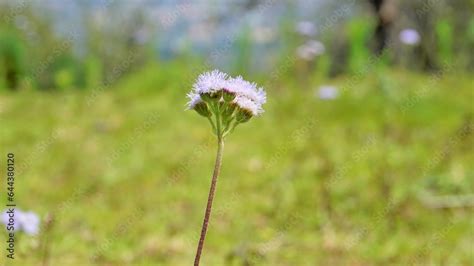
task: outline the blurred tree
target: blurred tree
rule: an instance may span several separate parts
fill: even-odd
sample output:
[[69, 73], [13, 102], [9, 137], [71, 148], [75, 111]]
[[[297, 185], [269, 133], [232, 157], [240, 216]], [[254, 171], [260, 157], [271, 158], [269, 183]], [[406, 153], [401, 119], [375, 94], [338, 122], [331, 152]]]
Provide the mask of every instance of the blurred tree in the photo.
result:
[[466, 51], [469, 56], [465, 57], [466, 65], [468, 68], [473, 69], [474, 67], [474, 56], [472, 55], [472, 51], [474, 51], [474, 17], [471, 17], [469, 21], [468, 26], [466, 30], [466, 40], [467, 38], [466, 44], [462, 47], [464, 51]]
[[133, 10], [127, 10], [128, 16], [123, 16], [125, 7], [119, 2], [115, 2], [104, 9], [88, 9], [86, 5], [83, 6], [83, 12], [86, 18], [85, 23], [86, 36], [85, 45], [86, 50], [89, 57], [86, 64], [88, 75], [92, 74], [92, 68], [99, 72], [98, 76], [89, 78], [95, 79], [102, 78], [101, 82], [113, 82], [121, 75], [129, 71], [138, 66], [142, 65], [149, 60], [152, 53], [152, 48], [149, 44], [152, 37], [150, 24], [147, 19], [142, 8], [137, 8]]
[[3, 80], [3, 85], [10, 89], [17, 89], [21, 75], [24, 74], [24, 67], [25, 49], [20, 39], [15, 33], [11, 32], [4, 31], [0, 31], [0, 80]]
[[448, 64], [453, 64], [453, 28], [451, 23], [446, 19], [441, 20], [437, 21], [435, 30], [436, 32], [436, 36], [438, 47], [438, 55], [440, 59], [439, 61], [444, 62]]
[[253, 47], [251, 39], [251, 33], [249, 28], [245, 27], [243, 31], [236, 40], [235, 49], [234, 71], [237, 73], [244, 73], [248, 71], [248, 69], [251, 65], [252, 53]]
[[348, 34], [349, 40], [349, 69], [352, 73], [356, 73], [359, 70], [364, 68], [370, 58], [370, 51], [367, 47], [370, 40], [371, 33], [373, 28], [373, 23], [369, 20], [365, 18], [358, 18], [350, 21], [347, 25]]
[[392, 24], [396, 17], [398, 13], [398, 9], [396, 5], [394, 0], [369, 0], [369, 2], [373, 7], [376, 13], [377, 20], [377, 24], [375, 28], [374, 36], [375, 44], [374, 46], [376, 54], [381, 54], [385, 47], [386, 47], [389, 36], [389, 34]]
[[52, 19], [47, 12], [38, 12], [38, 9], [33, 2], [23, 2], [8, 1], [0, 3], [0, 16], [5, 19], [0, 21], [0, 51], [0, 64], [8, 64], [8, 67], [2, 66], [0, 68], [4, 74], [0, 73], [0, 76], [8, 76], [8, 82], [4, 82], [8, 88], [18, 88], [22, 83], [22, 79], [34, 87], [51, 88], [55, 86], [54, 77], [55, 73], [52, 70], [51, 66], [63, 55], [68, 55], [73, 57], [72, 48], [76, 37], [74, 32], [69, 32], [66, 37], [58, 37], [54, 28], [54, 24]]
[[80, 88], [84, 87], [86, 82], [86, 78], [84, 74], [84, 65], [76, 56], [71, 53], [65, 53], [60, 55], [52, 61], [46, 72], [53, 73], [51, 81], [53, 83], [47, 88], [52, 88], [62, 90], [73, 88]]
[[85, 64], [86, 80], [85, 84], [87, 88], [95, 88], [99, 86], [102, 82], [103, 78], [102, 77], [103, 69], [101, 61], [95, 56], [93, 55], [89, 55], [86, 59]]
[[74, 85], [74, 72], [69, 69], [65, 68], [55, 72], [54, 78], [55, 84], [55, 85], [58, 89], [63, 90], [70, 88]]
[[470, 0], [449, 1], [445, 0], [433, 1], [421, 1], [401, 0], [402, 12], [406, 18], [404, 24], [412, 25], [419, 30], [421, 37], [421, 41], [414, 56], [421, 64], [422, 68], [426, 70], [434, 70], [439, 68], [446, 63], [451, 64], [455, 64], [459, 66], [468, 67], [470, 59], [472, 56], [472, 46], [469, 48], [469, 22], [472, 18], [472, 13], [474, 10], [474, 2]]

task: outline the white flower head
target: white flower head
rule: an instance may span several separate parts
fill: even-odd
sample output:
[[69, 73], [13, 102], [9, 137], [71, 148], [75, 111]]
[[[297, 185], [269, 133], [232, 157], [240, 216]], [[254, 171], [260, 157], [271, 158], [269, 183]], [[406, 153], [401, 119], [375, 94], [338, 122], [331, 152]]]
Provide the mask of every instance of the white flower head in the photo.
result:
[[328, 85], [324, 85], [320, 87], [319, 88], [318, 93], [318, 97], [323, 100], [331, 100], [337, 98], [339, 94], [337, 87], [332, 86]]
[[316, 40], [311, 40], [309, 41], [303, 45], [299, 46], [296, 51], [297, 55], [301, 58], [309, 61], [313, 59], [315, 57], [321, 55], [325, 52], [325, 48], [324, 44]]
[[257, 84], [249, 82], [245, 80], [240, 76], [229, 79], [226, 84], [225, 89], [233, 93], [235, 93], [239, 96], [246, 97], [254, 102], [258, 105], [263, 105], [266, 101], [266, 94], [263, 88], [257, 88]]
[[265, 91], [254, 83], [249, 82], [245, 80], [240, 76], [233, 78], [222, 72], [216, 70], [205, 73], [199, 76], [196, 82], [193, 86], [193, 90], [187, 95], [189, 99], [187, 105], [187, 109], [195, 110], [198, 114], [208, 118], [215, 134], [221, 136], [225, 136], [235, 128], [238, 124], [247, 122], [251, 117], [261, 115], [264, 111], [262, 107], [266, 100], [266, 95]]
[[187, 104], [187, 110], [193, 109], [198, 103], [202, 102], [202, 100], [199, 94], [194, 92], [192, 92], [188, 93], [187, 96], [189, 99], [188, 103]]
[[2, 214], [2, 222], [6, 225], [12, 224], [14, 227], [14, 231], [23, 231], [29, 235], [36, 235], [39, 231], [40, 219], [36, 213], [30, 211], [24, 212], [18, 209], [14, 209], [13, 217], [9, 210], [5, 210]]
[[6, 209], [2, 214], [2, 222], [6, 225], [13, 225], [13, 230], [15, 231], [19, 230], [21, 225], [19, 219], [17, 218], [23, 214], [23, 212], [19, 209], [14, 209], [13, 214], [9, 212], [8, 208], [7, 210]]
[[31, 212], [25, 212], [21, 215], [18, 218], [19, 221], [22, 227], [22, 230], [27, 234], [32, 235], [36, 235], [39, 231], [40, 218], [34, 213], [30, 211]]
[[308, 41], [306, 45], [307, 45], [310, 50], [316, 55], [320, 55], [324, 53], [325, 51], [325, 47], [323, 43], [319, 41], [315, 40], [311, 40], [309, 41]]
[[221, 72], [218, 70], [213, 70], [212, 72], [208, 72], [201, 74], [198, 78], [196, 82], [193, 86], [193, 91], [198, 94], [207, 93], [213, 93], [218, 91], [224, 88], [228, 75], [225, 73]]
[[257, 116], [263, 113], [264, 111], [262, 107], [262, 105], [258, 104], [250, 99], [243, 96], [238, 96], [234, 101], [234, 103], [238, 105], [240, 108], [249, 112], [254, 116]]
[[300, 21], [296, 26], [296, 30], [299, 34], [307, 36], [312, 36], [316, 35], [317, 31], [316, 27], [313, 22], [309, 21]]
[[249, 82], [245, 80], [240, 76], [239, 77], [228, 79], [225, 89], [232, 93], [236, 93], [236, 97], [233, 102], [243, 109], [251, 112], [253, 116], [257, 116], [263, 112], [263, 105], [266, 101], [266, 94], [263, 88], [257, 88], [257, 84]]
[[419, 43], [421, 38], [418, 32], [414, 29], [409, 28], [401, 31], [399, 35], [399, 38], [402, 43], [409, 45], [415, 45]]

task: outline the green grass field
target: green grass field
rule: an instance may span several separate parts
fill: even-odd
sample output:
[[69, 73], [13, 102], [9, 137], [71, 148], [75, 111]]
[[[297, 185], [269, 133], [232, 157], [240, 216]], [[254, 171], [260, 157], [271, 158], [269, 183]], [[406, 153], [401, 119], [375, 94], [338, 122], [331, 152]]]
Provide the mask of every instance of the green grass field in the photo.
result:
[[[474, 102], [472, 79], [468, 74], [450, 73], [432, 76], [399, 70], [385, 70], [367, 74], [362, 78], [347, 76], [331, 80], [300, 80], [287, 73], [267, 82], [265, 77], [253, 77], [267, 90], [268, 101], [265, 114], [241, 126], [226, 141], [223, 165], [202, 260], [202, 265], [474, 265], [474, 214], [470, 205], [437, 208], [442, 195], [461, 197], [474, 194], [473, 144]], [[45, 242], [50, 254], [50, 265], [85, 265], [92, 263], [107, 265], [190, 265], [193, 260], [206, 203], [216, 146], [207, 121], [192, 111], [185, 111], [186, 95], [190, 88], [193, 75], [186, 65], [151, 65], [124, 78], [109, 88], [54, 92], [23, 91], [0, 94], [1, 146], [3, 162], [7, 152], [15, 153], [17, 169], [16, 194], [18, 208], [36, 211], [43, 219], [50, 212], [55, 222], [36, 237], [18, 235], [16, 265], [38, 265], [44, 255]], [[315, 88], [323, 84], [331, 84], [341, 88], [341, 96], [334, 100], [321, 100], [315, 96]]]

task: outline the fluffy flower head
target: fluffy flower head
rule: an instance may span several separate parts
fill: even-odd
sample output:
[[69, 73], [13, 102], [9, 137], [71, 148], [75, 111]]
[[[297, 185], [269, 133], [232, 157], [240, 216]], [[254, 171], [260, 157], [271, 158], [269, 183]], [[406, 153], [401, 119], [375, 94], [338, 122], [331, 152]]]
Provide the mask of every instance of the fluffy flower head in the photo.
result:
[[[257, 116], [263, 113], [263, 105], [266, 101], [266, 94], [263, 88], [259, 88], [256, 84], [245, 80], [240, 76], [233, 78], [218, 70], [214, 70], [211, 72], [207, 72], [200, 75], [193, 86], [193, 90], [187, 95], [189, 99], [187, 105], [187, 109], [193, 109], [199, 103], [203, 102], [202, 95], [210, 93], [217, 93], [223, 91], [235, 95], [233, 102], [239, 107], [250, 112], [253, 116]], [[224, 101], [221, 98], [220, 101]]]
[[202, 102], [203, 102], [199, 94], [194, 92], [191, 92], [187, 94], [187, 96], [189, 99], [189, 100], [187, 104], [187, 108], [188, 110], [192, 109], [198, 104]]
[[419, 33], [414, 29], [412, 29], [408, 28], [410, 29], [405, 29], [400, 32], [399, 37], [402, 43], [409, 45], [415, 45], [419, 43], [421, 38]]
[[262, 107], [266, 100], [266, 95], [265, 91], [254, 83], [245, 80], [240, 76], [233, 78], [222, 72], [216, 70], [201, 74], [195, 83], [191, 92], [187, 95], [189, 100], [186, 108], [194, 110], [199, 114], [207, 118], [212, 126], [215, 134], [218, 136], [225, 136], [229, 133], [239, 124], [247, 122], [251, 117], [261, 115], [264, 111]]
[[240, 108], [249, 112], [254, 116], [257, 116], [264, 112], [264, 111], [261, 106], [256, 103], [248, 98], [242, 96], [238, 96], [234, 101], [234, 103], [238, 105]]
[[34, 235], [38, 234], [39, 230], [40, 219], [39, 218], [36, 214], [30, 211], [28, 212], [24, 212], [19, 218], [19, 222], [21, 223], [22, 229], [24, 232], [30, 235]]
[[228, 75], [218, 70], [214, 70], [211, 72], [207, 72], [200, 75], [197, 80], [193, 86], [193, 91], [198, 94], [209, 93], [213, 93], [218, 91], [224, 88]]
[[339, 94], [339, 92], [337, 88], [334, 86], [324, 85], [320, 87], [319, 88], [318, 93], [317, 93], [319, 98], [323, 100], [331, 100], [337, 98]]
[[310, 21], [300, 21], [296, 26], [296, 31], [302, 35], [308, 36], [312, 36], [316, 35], [317, 31], [317, 29], [315, 25]]
[[14, 221], [13, 225], [15, 231], [23, 231], [29, 235], [36, 235], [39, 231], [40, 219], [36, 213], [30, 211], [24, 212], [18, 209], [14, 209], [14, 218], [10, 216], [13, 215], [6, 210], [2, 214], [2, 221], [6, 226], [12, 221]]
[[251, 83], [245, 80], [241, 76], [235, 77], [237, 78], [232, 78], [227, 81], [225, 89], [235, 93], [239, 96], [245, 97], [253, 101], [259, 105], [263, 105], [266, 101], [266, 94], [262, 88], [257, 88], [257, 85], [255, 83]]

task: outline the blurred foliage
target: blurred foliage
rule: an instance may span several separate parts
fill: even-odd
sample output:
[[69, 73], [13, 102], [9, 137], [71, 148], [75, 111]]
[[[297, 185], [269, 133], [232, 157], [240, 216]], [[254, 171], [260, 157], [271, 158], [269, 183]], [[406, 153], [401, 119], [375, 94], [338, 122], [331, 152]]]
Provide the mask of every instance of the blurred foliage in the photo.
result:
[[448, 64], [453, 64], [453, 44], [454, 38], [452, 25], [449, 21], [445, 20], [441, 20], [436, 23], [436, 28], [437, 42], [439, 47], [439, 51], [438, 53], [440, 62], [445, 62]]
[[258, 55], [253, 55], [252, 50], [251, 32], [249, 28], [245, 28], [239, 36], [237, 36], [236, 42], [235, 57], [233, 70], [238, 73], [244, 73], [248, 71], [247, 67], [248, 68], [252, 66], [252, 58], [258, 58]]
[[348, 36], [348, 41], [350, 46], [349, 51], [349, 70], [351, 73], [355, 73], [359, 70], [364, 68], [367, 64], [371, 53], [368, 47], [370, 42], [371, 37], [373, 33], [373, 24], [369, 18], [358, 18], [350, 21], [347, 26]]
[[0, 30], [0, 77], [2, 77], [0, 80], [0, 88], [17, 88], [21, 75], [23, 75], [25, 70], [25, 49], [22, 43], [19, 39], [14, 33]]
[[[292, 66], [265, 84], [269, 99], [264, 116], [251, 120], [228, 140], [203, 262], [210, 265], [307, 265], [322, 264], [341, 265], [393, 265], [425, 264], [472, 265], [472, 206], [433, 210], [420, 199], [427, 191], [436, 196], [461, 196], [474, 194], [472, 114], [472, 77], [448, 71], [431, 84], [433, 77], [401, 70], [374, 68], [355, 83], [349, 75], [337, 79], [299, 82]], [[118, 82], [108, 91], [67, 91], [59, 93], [23, 92], [1, 94], [2, 146], [14, 152], [20, 162], [21, 184], [17, 186], [18, 194], [18, 206], [34, 210], [43, 216], [51, 212], [58, 218], [47, 240], [51, 247], [51, 265], [88, 263], [154, 265], [186, 265], [193, 259], [207, 194], [215, 147], [208, 124], [200, 117], [183, 109], [192, 80], [183, 82], [183, 77], [192, 76], [193, 66], [185, 62], [171, 61], [150, 65]], [[24, 237], [17, 248], [22, 265], [36, 265], [43, 255], [39, 245], [45, 235]], [[341, 89], [339, 98], [324, 101], [314, 96], [318, 86], [326, 81]], [[422, 88], [430, 83], [428, 91]]]
[[[125, 73], [133, 71], [157, 58], [156, 50], [160, 35], [159, 25], [146, 16], [144, 10], [138, 7], [127, 11], [125, 17], [120, 2], [112, 2], [103, 7], [92, 9], [82, 8], [83, 24], [65, 32], [59, 33], [53, 20], [46, 12], [35, 11], [36, 7], [28, 3], [14, 3], [0, 1], [0, 17], [5, 18], [0, 21], [1, 65], [0, 83], [2, 87], [16, 88], [25, 81], [33, 88], [41, 89], [88, 88], [103, 85], [108, 86]], [[258, 48], [254, 42], [254, 34], [265, 34], [265, 31], [257, 31], [255, 25], [249, 24], [239, 29], [237, 34], [229, 34], [223, 48], [216, 50], [232, 54], [230, 63], [232, 70], [240, 73], [261, 71], [278, 62], [287, 60], [288, 55], [294, 55], [298, 46], [315, 38], [326, 45], [325, 53], [311, 62], [299, 65], [303, 77], [312, 72], [322, 77], [335, 74], [356, 73], [370, 64], [375, 25], [374, 13], [367, 3], [360, 2], [350, 9], [343, 5], [330, 5], [322, 10], [328, 14], [326, 18], [320, 19], [319, 36], [302, 39], [293, 31], [298, 23], [295, 19], [298, 13], [298, 6], [289, 2], [285, 15], [280, 18], [278, 30], [275, 34], [279, 36], [277, 45], [268, 43]], [[474, 20], [466, 14], [474, 7], [465, 1], [460, 1], [451, 7], [444, 1], [400, 1], [397, 10], [391, 12], [400, 16], [387, 26], [392, 33], [389, 41], [393, 46], [380, 62], [390, 65], [401, 64], [415, 70], [429, 70], [438, 69], [445, 63], [452, 64], [461, 70], [473, 70], [474, 60], [471, 51], [474, 47]], [[397, 40], [398, 32], [406, 27], [415, 28], [421, 33], [422, 41], [420, 45], [413, 47], [406, 47]], [[181, 48], [175, 47], [177, 51], [181, 51], [181, 56], [193, 57], [193, 47], [190, 40], [181, 44]], [[276, 54], [270, 59], [263, 57], [261, 52], [268, 50]], [[265, 10], [257, 5], [248, 5], [243, 10], [248, 11], [254, 8], [258, 11]]]

